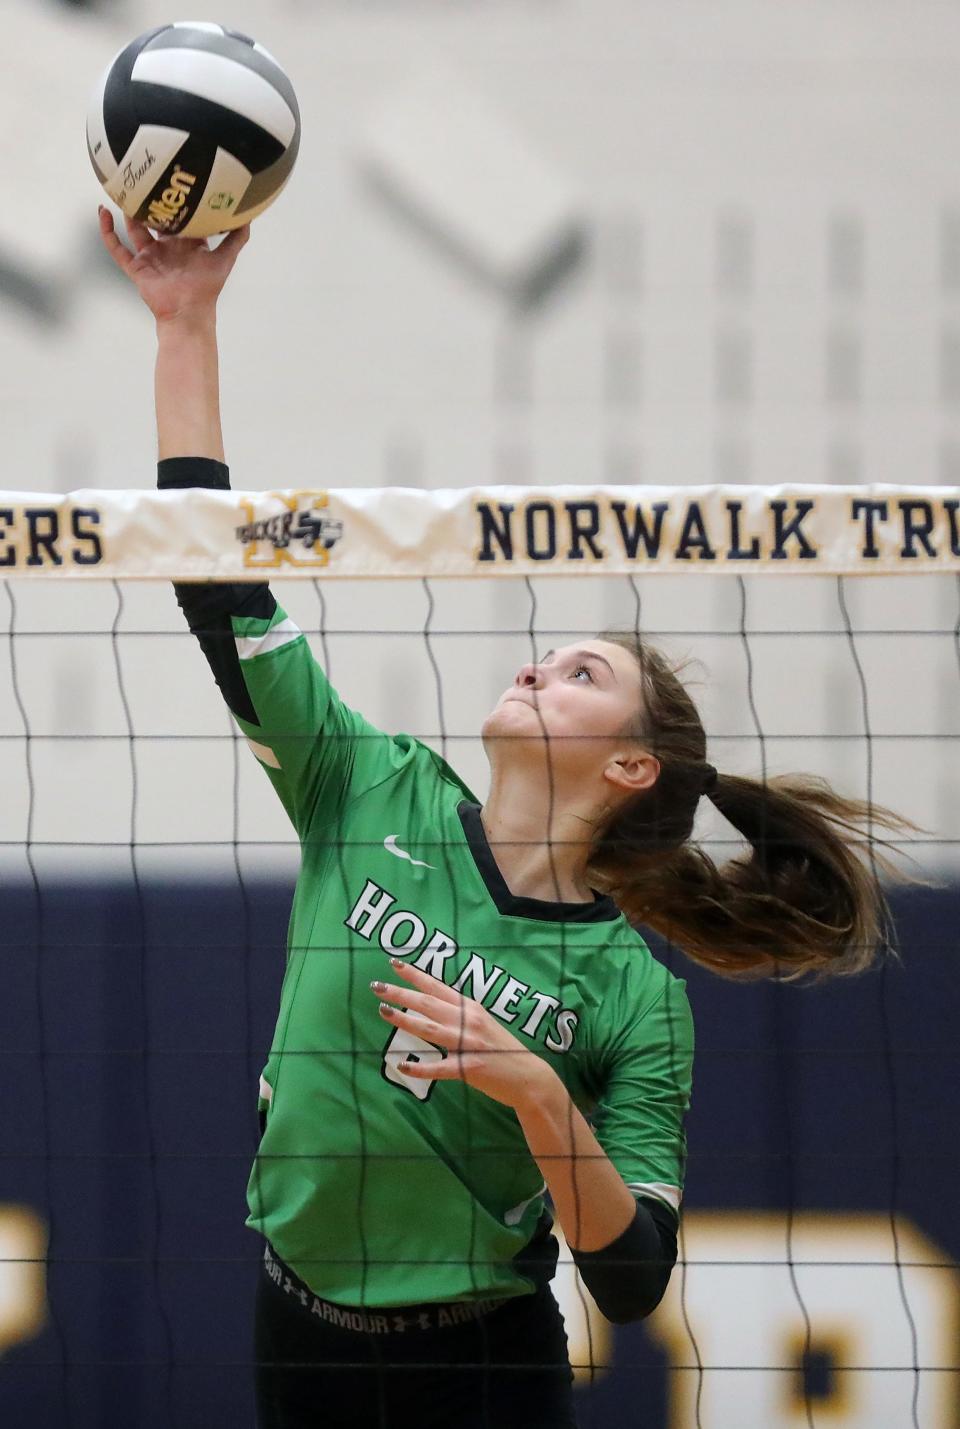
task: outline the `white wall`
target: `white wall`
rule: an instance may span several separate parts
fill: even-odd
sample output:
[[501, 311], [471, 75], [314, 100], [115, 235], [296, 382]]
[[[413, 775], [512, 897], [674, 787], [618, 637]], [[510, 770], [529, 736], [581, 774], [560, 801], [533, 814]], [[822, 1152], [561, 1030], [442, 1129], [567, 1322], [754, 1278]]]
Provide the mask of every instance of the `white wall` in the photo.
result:
[[[959, 13], [938, 2], [599, 0], [236, 4], [226, 19], [260, 38], [287, 65], [301, 97], [305, 142], [290, 188], [257, 226], [222, 304], [224, 418], [235, 486], [714, 481], [956, 482], [960, 449], [960, 201], [955, 152]], [[103, 58], [168, 11], [132, 2], [83, 23], [83, 64], [65, 62], [52, 94], [39, 95], [30, 124], [60, 124], [72, 107], [78, 143], [62, 157], [70, 198], [54, 227], [66, 298], [62, 319], [43, 324], [0, 291], [0, 409], [8, 490], [152, 484], [151, 320], [97, 256], [92, 239], [98, 190], [89, 174], [89, 219], [77, 210], [88, 55], [102, 41]], [[583, 268], [535, 312], [524, 317], [470, 278], [368, 187], [354, 162], [366, 122], [389, 90], [435, 62], [454, 67], [583, 193], [593, 241]], [[130, 758], [109, 637], [52, 637], [52, 628], [110, 628], [112, 592], [12, 586], [17, 605], [15, 649], [31, 731], [72, 737], [32, 743], [37, 784], [33, 837], [125, 842], [129, 836]], [[859, 640], [868, 679], [876, 796], [909, 813], [939, 838], [960, 838], [955, 748], [960, 726], [956, 584], [919, 577], [847, 589], [857, 625], [944, 632]], [[796, 629], [842, 631], [834, 586], [764, 581], [748, 591], [749, 625], [785, 632], [752, 639], [759, 716], [769, 742], [769, 768], [820, 768], [852, 793], [865, 791], [867, 747], [846, 737], [863, 732], [856, 673], [845, 637], [798, 637]], [[120, 642], [134, 722], [139, 742], [138, 840], [182, 841], [186, 809], [193, 837], [233, 837], [231, 746], [169, 739], [228, 728], [200, 663], [183, 638], [155, 636]], [[758, 769], [735, 583], [656, 577], [642, 581], [644, 625], [683, 632], [670, 647], [702, 657], [708, 669], [701, 700], [721, 766]], [[436, 733], [438, 713], [422, 636], [331, 635], [334, 679], [383, 726]], [[518, 638], [440, 637], [448, 732], [470, 734], [531, 643]], [[625, 584], [538, 582], [538, 629], [593, 629], [609, 619], [632, 625], [635, 599]], [[328, 629], [421, 628], [426, 604], [420, 587], [338, 588], [329, 594]], [[29, 804], [19, 711], [6, 673], [0, 676], [0, 840], [22, 841]], [[470, 592], [438, 585], [436, 627], [528, 628], [528, 593], [479, 585]], [[245, 839], [288, 838], [258, 770], [243, 766], [239, 821]], [[170, 592], [145, 585], [127, 593], [123, 629], [179, 629]], [[475, 744], [451, 745], [451, 756], [479, 786], [484, 762]], [[316, 626], [316, 592], [288, 588], [290, 606]], [[0, 590], [0, 631], [10, 616]]]

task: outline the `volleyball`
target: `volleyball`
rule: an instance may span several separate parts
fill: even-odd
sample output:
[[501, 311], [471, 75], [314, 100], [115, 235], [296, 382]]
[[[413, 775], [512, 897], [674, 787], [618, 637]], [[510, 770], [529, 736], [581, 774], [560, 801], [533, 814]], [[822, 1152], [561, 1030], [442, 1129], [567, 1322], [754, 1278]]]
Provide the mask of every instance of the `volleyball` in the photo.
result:
[[290, 175], [298, 153], [300, 134], [299, 108], [291, 81], [272, 55], [252, 38], [212, 22], [175, 22], [145, 32], [122, 49], [109, 64], [93, 96], [87, 120], [87, 144], [91, 163], [108, 197], [129, 217], [138, 219], [160, 234], [202, 238], [242, 226], [263, 212], [279, 194]]

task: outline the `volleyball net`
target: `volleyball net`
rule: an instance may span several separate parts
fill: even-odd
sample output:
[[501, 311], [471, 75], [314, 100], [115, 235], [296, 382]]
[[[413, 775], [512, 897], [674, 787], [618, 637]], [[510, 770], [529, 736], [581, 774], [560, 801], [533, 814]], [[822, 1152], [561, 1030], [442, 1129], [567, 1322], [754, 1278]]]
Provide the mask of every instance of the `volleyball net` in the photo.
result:
[[[796, 770], [821, 775], [844, 794], [894, 809], [917, 826], [902, 850], [919, 883], [893, 895], [902, 960], [864, 978], [815, 990], [720, 983], [658, 941], [656, 954], [689, 983], [698, 1035], [682, 1251], [665, 1302], [642, 1327], [612, 1328], [590, 1306], [564, 1249], [557, 1285], [583, 1393], [606, 1424], [617, 1396], [639, 1393], [672, 1426], [833, 1422], [853, 1426], [948, 1424], [958, 1407], [959, 1242], [950, 1212], [957, 1160], [950, 1132], [955, 886], [960, 860], [960, 492], [950, 488], [820, 487], [101, 492], [0, 495], [0, 629], [7, 674], [0, 681], [0, 870], [9, 914], [0, 933], [7, 973], [1, 1043], [14, 1112], [0, 1175], [0, 1338], [25, 1373], [44, 1370], [53, 1396], [95, 1384], [107, 1340], [124, 1373], [154, 1376], [167, 1423], [192, 1422], [186, 1403], [225, 1392], [213, 1371], [245, 1342], [236, 1306], [255, 1253], [238, 1232], [241, 1190], [256, 1138], [252, 1097], [275, 1017], [286, 911], [299, 854], [291, 826], [232, 723], [175, 603], [169, 581], [269, 581], [343, 698], [381, 730], [413, 734], [439, 752], [482, 797], [487, 782], [479, 726], [520, 665], [555, 646], [608, 629], [636, 630], [681, 662], [709, 736], [708, 757], [721, 771], [767, 777]], [[737, 852], [740, 838], [704, 800], [695, 833], [717, 859]], [[191, 1324], [204, 1325], [211, 1360], [198, 1365]]]

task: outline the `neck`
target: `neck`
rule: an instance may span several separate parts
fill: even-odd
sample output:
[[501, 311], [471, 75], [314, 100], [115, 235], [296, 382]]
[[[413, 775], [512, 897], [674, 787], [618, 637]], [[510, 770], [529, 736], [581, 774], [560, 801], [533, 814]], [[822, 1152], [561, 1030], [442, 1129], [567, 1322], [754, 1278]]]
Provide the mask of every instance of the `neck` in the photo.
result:
[[513, 771], [507, 792], [502, 781], [494, 775], [487, 800], [480, 811], [490, 850], [512, 894], [552, 902], [593, 902], [586, 872], [594, 826], [585, 806], [564, 798], [562, 789], [554, 788], [552, 801], [550, 788], [542, 778], [519, 776]]

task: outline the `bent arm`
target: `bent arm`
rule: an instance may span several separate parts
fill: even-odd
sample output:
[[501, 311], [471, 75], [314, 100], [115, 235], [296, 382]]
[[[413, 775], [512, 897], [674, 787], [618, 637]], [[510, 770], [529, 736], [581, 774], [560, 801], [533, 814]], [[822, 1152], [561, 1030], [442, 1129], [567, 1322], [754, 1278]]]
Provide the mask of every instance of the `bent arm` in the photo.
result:
[[647, 1316], [663, 1296], [676, 1255], [676, 1235], [671, 1211], [650, 1201], [634, 1198], [557, 1076], [553, 1075], [548, 1089], [517, 1112], [528, 1146], [543, 1175], [560, 1224], [582, 1278], [602, 1313], [614, 1323], [625, 1323]]
[[684, 984], [664, 972], [661, 988], [652, 1001], [638, 989], [627, 989], [626, 998], [638, 1008], [608, 1050], [602, 1097], [589, 1126], [558, 1078], [520, 1120], [529, 1145], [545, 1177], [575, 1261], [589, 1291], [606, 1317], [619, 1323], [649, 1315], [664, 1294], [677, 1253], [677, 1234], [686, 1150], [683, 1120], [690, 1101], [694, 1034], [692, 1018]]

